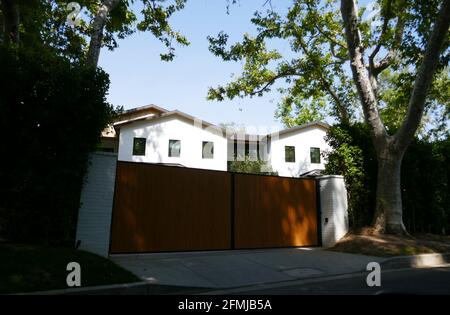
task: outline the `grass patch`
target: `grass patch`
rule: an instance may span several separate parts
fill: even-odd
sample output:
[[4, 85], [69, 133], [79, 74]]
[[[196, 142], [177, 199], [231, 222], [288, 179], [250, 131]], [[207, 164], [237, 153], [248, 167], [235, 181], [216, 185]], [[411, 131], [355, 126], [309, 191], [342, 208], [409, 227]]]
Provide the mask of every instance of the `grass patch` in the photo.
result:
[[432, 253], [446, 253], [450, 252], [450, 237], [427, 234], [423, 234], [410, 236], [382, 235], [373, 233], [368, 230], [363, 230], [354, 232], [348, 234], [329, 250], [334, 251], [367, 255], [385, 257], [414, 255]]
[[139, 281], [138, 277], [107, 259], [85, 251], [61, 247], [39, 246], [8, 244], [0, 244], [0, 294], [60, 289], [68, 288], [66, 282], [66, 278], [69, 273], [66, 269], [68, 262], [76, 262], [80, 264], [81, 268], [81, 287], [134, 282]]

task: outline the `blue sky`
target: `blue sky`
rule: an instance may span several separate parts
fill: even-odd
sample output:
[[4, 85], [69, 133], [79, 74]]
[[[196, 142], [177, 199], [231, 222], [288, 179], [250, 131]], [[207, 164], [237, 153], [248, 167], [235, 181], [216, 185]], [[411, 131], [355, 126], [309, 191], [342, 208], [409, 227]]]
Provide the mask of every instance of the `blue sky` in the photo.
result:
[[[236, 99], [232, 101], [214, 102], [205, 100], [208, 87], [229, 82], [232, 73], [239, 74], [243, 65], [239, 62], [224, 62], [208, 51], [207, 35], [216, 35], [223, 30], [230, 35], [230, 42], [239, 41], [244, 33], [255, 33], [255, 29], [250, 20], [256, 10], [267, 10], [263, 6], [265, 0], [245, 0], [230, 8], [230, 14], [226, 15], [226, 0], [190, 0], [184, 10], [176, 13], [170, 21], [173, 28], [182, 32], [192, 44], [187, 47], [176, 46], [177, 56], [173, 62], [162, 62], [159, 57], [160, 52], [165, 52], [164, 46], [149, 33], [137, 33], [126, 39], [119, 41], [119, 47], [111, 52], [104, 48], [101, 53], [99, 65], [110, 74], [111, 83], [108, 101], [115, 105], [123, 105], [125, 109], [151, 104], [157, 105], [171, 110], [177, 109], [215, 124], [231, 122], [254, 126], [265, 126], [269, 128], [282, 128], [282, 124], [273, 117], [280, 95], [276, 92], [272, 92], [262, 97]], [[280, 12], [285, 10], [292, 1], [281, 1], [275, 9]]]

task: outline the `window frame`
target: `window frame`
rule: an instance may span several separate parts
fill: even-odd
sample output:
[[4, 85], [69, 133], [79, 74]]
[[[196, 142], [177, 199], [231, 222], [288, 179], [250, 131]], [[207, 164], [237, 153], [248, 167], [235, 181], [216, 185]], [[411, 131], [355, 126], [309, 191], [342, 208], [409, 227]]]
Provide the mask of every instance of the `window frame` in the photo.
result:
[[[134, 137], [133, 140], [132, 155], [135, 156], [145, 156], [146, 154], [146, 144], [147, 140], [146, 138], [138, 137]], [[142, 141], [144, 142], [143, 149], [143, 153], [137, 152], [137, 143], [138, 141]]]
[[[181, 140], [177, 139], [169, 139], [168, 146], [168, 157], [173, 158], [180, 158], [181, 156]], [[171, 150], [171, 143], [173, 142], [179, 142], [179, 146], [178, 155], [171, 155], [172, 151]]]
[[[202, 141], [202, 159], [214, 159], [214, 142], [212, 141]], [[211, 157], [206, 157], [205, 154], [205, 144], [207, 144], [210, 143], [212, 144]]]
[[[285, 145], [284, 148], [284, 162], [287, 163], [295, 163], [296, 161], [295, 146], [289, 146]], [[292, 148], [293, 150], [293, 159], [292, 161], [288, 161], [287, 158], [288, 158], [287, 151], [288, 148]]]
[[[310, 147], [310, 160], [311, 164], [321, 164], [321, 149], [317, 147]], [[318, 150], [318, 162], [313, 162], [313, 149], [316, 150]]]

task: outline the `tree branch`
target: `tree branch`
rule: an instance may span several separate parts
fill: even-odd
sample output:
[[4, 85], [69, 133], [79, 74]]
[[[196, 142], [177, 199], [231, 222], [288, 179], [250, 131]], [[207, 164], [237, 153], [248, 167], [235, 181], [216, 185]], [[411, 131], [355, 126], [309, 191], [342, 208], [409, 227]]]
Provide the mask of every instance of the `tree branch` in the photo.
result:
[[252, 92], [247, 95], [253, 96], [257, 95], [263, 92], [268, 88], [275, 83], [275, 81], [281, 78], [283, 78], [293, 76], [300, 76], [302, 75], [298, 73], [293, 71], [291, 72], [281, 73], [276, 75], [269, 80], [263, 87], [258, 90]]
[[448, 34], [450, 25], [450, 0], [444, 0], [442, 4], [437, 18], [422, 62], [418, 70], [412, 93], [409, 100], [408, 110], [406, 115], [399, 130], [394, 137], [399, 150], [405, 150], [413, 138], [422, 118], [425, 106], [426, 97], [432, 83], [433, 77], [438, 65], [439, 57]]
[[350, 120], [349, 114], [347, 110], [347, 109], [338, 95], [329, 82], [326, 80], [321, 71], [320, 70], [319, 75], [320, 79], [323, 85], [330, 96], [331, 96], [335, 103], [339, 112], [341, 122], [344, 123], [348, 123]]
[[[397, 52], [396, 48], [390, 49], [386, 56], [379, 62], [375, 64], [375, 58], [382, 46], [384, 42], [384, 36], [387, 31], [389, 21], [392, 17], [392, 4], [390, 0], [388, 3], [387, 12], [385, 16], [381, 34], [377, 45], [372, 53], [369, 57], [369, 75], [372, 87], [376, 96], [378, 93], [378, 75], [390, 66], [397, 56]], [[394, 41], [395, 45], [400, 45], [402, 40], [404, 27], [404, 22], [402, 14], [400, 12], [395, 28]]]
[[383, 41], [385, 35], [388, 27], [389, 22], [391, 18], [392, 10], [392, 2], [393, 1], [389, 0], [387, 4], [386, 14], [384, 16], [383, 24], [378, 43], [374, 50], [369, 57], [369, 64], [371, 69], [374, 69], [374, 59], [375, 57], [378, 53], [381, 48]]
[[[316, 65], [315, 70], [319, 77], [319, 79], [327, 92], [331, 97], [334, 101], [338, 109], [340, 116], [340, 120], [343, 122], [349, 122], [350, 116], [343, 102], [340, 98], [338, 94], [333, 89], [331, 84], [325, 78], [323, 74], [322, 68]], [[301, 37], [299, 37], [298, 41], [301, 48], [303, 52], [310, 60], [314, 60], [314, 58], [311, 58], [311, 55], [307, 48], [308, 47], [303, 41]], [[345, 62], [341, 60], [341, 61], [336, 62], [326, 65], [324, 67]]]
[[341, 0], [341, 13], [343, 18], [351, 67], [352, 73], [358, 92], [361, 103], [363, 108], [365, 119], [368, 124], [376, 149], [379, 150], [383, 148], [386, 143], [388, 136], [379, 114], [376, 98], [371, 84], [363, 58], [363, 54], [364, 48], [361, 42], [360, 33], [358, 27], [358, 13], [354, 0]]
[[[397, 51], [395, 48], [390, 50], [387, 54], [381, 61], [376, 64], [373, 64], [373, 68], [372, 73], [376, 76], [384, 70], [390, 65], [397, 55]], [[394, 40], [395, 44], [401, 44], [402, 39], [403, 35], [404, 25], [404, 21], [401, 15], [400, 15], [396, 25], [395, 35]], [[381, 41], [379, 45], [382, 44]]]

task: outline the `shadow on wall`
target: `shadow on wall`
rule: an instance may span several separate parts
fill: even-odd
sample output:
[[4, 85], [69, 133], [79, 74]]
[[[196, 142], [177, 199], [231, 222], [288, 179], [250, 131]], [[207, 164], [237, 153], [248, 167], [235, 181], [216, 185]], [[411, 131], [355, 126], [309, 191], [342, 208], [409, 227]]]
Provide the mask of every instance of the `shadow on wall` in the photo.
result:
[[311, 164], [306, 156], [302, 162], [298, 162], [295, 166], [289, 167], [288, 168], [290, 176], [294, 177], [298, 177], [302, 174], [308, 172], [311, 165]]

